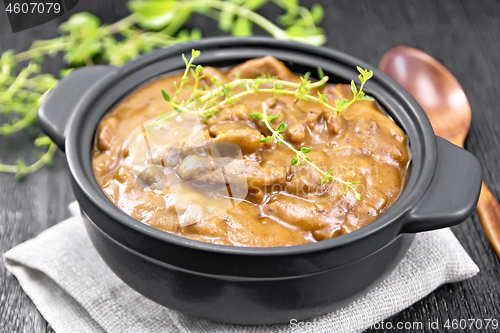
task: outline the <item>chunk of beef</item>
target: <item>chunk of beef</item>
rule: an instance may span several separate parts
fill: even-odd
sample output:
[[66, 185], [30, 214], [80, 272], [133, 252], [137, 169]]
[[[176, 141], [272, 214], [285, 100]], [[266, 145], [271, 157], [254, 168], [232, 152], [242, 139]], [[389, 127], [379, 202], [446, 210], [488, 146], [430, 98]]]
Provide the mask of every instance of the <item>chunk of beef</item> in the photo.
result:
[[338, 114], [337, 112], [329, 112], [326, 116], [327, 125], [328, 129], [331, 133], [335, 135], [340, 134], [345, 126], [345, 120], [342, 114]]
[[351, 99], [353, 96], [350, 86], [351, 85], [341, 84], [338, 84], [334, 85], [326, 85], [324, 89], [323, 90], [323, 94], [325, 94], [327, 98], [331, 103], [333, 106], [335, 100], [347, 99]]
[[211, 126], [219, 123], [231, 121], [246, 121], [251, 122], [252, 119], [249, 116], [250, 113], [252, 113], [244, 104], [240, 104], [235, 106], [224, 108], [218, 112], [215, 116], [210, 117], [208, 120], [209, 125]]
[[205, 66], [200, 74], [204, 76], [201, 83], [206, 84], [209, 86], [213, 85], [212, 81], [212, 77], [215, 77], [218, 81], [220, 83], [224, 84], [228, 82], [228, 79], [225, 74], [211, 66]]
[[296, 122], [289, 126], [287, 126], [287, 128], [285, 132], [286, 138], [290, 141], [296, 144], [301, 143], [304, 141], [306, 136], [304, 123], [300, 122]]
[[267, 216], [271, 216], [291, 225], [297, 226], [303, 230], [310, 231], [321, 229], [329, 224], [328, 215], [325, 213], [326, 209], [308, 200], [292, 196], [287, 196], [280, 194], [278, 194], [273, 197], [263, 209], [263, 211]]
[[[267, 114], [271, 117], [279, 117], [275, 120], [270, 121], [270, 125], [275, 129], [278, 127], [281, 122], [285, 119], [285, 115], [289, 112], [286, 104], [280, 101], [277, 101], [273, 98], [271, 98], [266, 101], [266, 103], [268, 106]], [[253, 121], [255, 125], [260, 131], [266, 135], [269, 135], [270, 133], [266, 126], [262, 121], [262, 117], [258, 119], [254, 119]]]
[[210, 136], [208, 130], [204, 130], [202, 131], [197, 131], [193, 133], [183, 142], [182, 147], [182, 151], [184, 155], [197, 155], [206, 157], [210, 157], [210, 152], [208, 144], [210, 140]]
[[308, 114], [305, 120], [305, 124], [310, 128], [314, 129], [317, 122], [321, 117], [322, 116], [324, 111], [319, 108], [314, 107], [310, 109]]
[[[305, 162], [302, 166], [297, 165], [288, 167], [287, 172], [287, 178], [286, 191], [290, 194], [304, 197], [311, 193], [320, 195], [328, 191], [330, 185], [321, 185], [324, 176]], [[325, 171], [328, 170], [328, 158], [324, 152], [320, 151], [314, 151], [314, 150], [307, 155], [320, 169]]]
[[391, 162], [397, 165], [406, 159], [406, 158], [401, 150], [381, 129], [375, 120], [367, 117], [359, 117], [355, 122], [355, 134], [361, 139], [364, 144], [364, 150], [372, 156], [380, 160], [386, 160], [387, 162]]
[[210, 158], [193, 155], [185, 157], [177, 169], [179, 176], [186, 180], [194, 180], [210, 184], [218, 183], [225, 184], [228, 179], [240, 179], [245, 176], [250, 189], [257, 189], [275, 185], [284, 187], [286, 180], [286, 171], [284, 167], [262, 168], [259, 163], [252, 161], [235, 160], [230, 158]]
[[105, 151], [111, 149], [111, 144], [115, 136], [115, 132], [118, 126], [118, 121], [116, 117], [112, 116], [106, 118], [102, 123], [98, 135], [97, 146], [100, 151]]
[[253, 129], [237, 129], [233, 130], [231, 129], [224, 132], [220, 132], [213, 140], [215, 142], [226, 142], [233, 143], [239, 146], [241, 150], [242, 154], [249, 154], [253, 153], [258, 150], [260, 146], [261, 135], [260, 131]]
[[178, 167], [177, 172], [179, 176], [186, 180], [198, 180], [202, 182], [215, 183], [219, 183], [224, 184], [226, 181], [223, 174], [219, 172], [213, 172], [227, 166], [231, 163], [232, 159], [228, 157], [222, 158], [213, 158], [195, 155], [190, 155], [185, 157]]
[[181, 154], [182, 154], [180, 150], [170, 145], [163, 144], [159, 144], [152, 147], [152, 151], [154, 158], [154, 163], [160, 165], [164, 167], [175, 167], [180, 163], [181, 159]]
[[231, 69], [227, 76], [230, 80], [234, 80], [238, 72], [240, 78], [254, 78], [258, 77], [262, 75], [266, 75], [270, 74], [280, 79], [285, 80], [291, 78], [292, 74], [290, 70], [284, 64], [284, 63], [270, 56], [268, 56], [261, 58], [257, 59], [249, 60], [242, 64], [238, 65]]
[[304, 231], [297, 231], [273, 220], [269, 218], [261, 217], [259, 212], [254, 205], [246, 202], [242, 202], [227, 212], [223, 219], [226, 221], [227, 235], [233, 245], [265, 247], [272, 246], [287, 246], [301, 244], [309, 242], [306, 238], [308, 233]]

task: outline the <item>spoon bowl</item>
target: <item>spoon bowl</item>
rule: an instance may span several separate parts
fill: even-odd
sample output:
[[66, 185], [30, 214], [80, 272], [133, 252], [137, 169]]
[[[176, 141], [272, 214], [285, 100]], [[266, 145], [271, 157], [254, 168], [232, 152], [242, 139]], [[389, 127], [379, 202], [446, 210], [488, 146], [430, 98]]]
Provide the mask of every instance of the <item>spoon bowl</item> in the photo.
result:
[[388, 51], [380, 61], [379, 68], [393, 78], [412, 94], [425, 111], [430, 120], [436, 135], [462, 147], [469, 130], [471, 121], [471, 107], [462, 87], [455, 77], [439, 62], [427, 54], [417, 49], [404, 46], [399, 46]]

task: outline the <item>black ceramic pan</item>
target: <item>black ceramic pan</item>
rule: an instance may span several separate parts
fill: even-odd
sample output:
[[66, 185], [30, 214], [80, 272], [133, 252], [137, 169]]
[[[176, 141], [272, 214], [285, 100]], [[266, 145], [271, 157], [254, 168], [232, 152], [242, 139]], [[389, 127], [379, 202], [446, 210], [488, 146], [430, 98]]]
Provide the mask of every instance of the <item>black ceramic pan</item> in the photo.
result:
[[[211, 38], [155, 51], [137, 58], [120, 67], [96, 66], [75, 70], [53, 89], [39, 108], [39, 125], [66, 153], [69, 166], [72, 188], [80, 205], [86, 228], [95, 247], [109, 267], [128, 285], [145, 296], [165, 306], [187, 314], [221, 322], [245, 324], [268, 324], [308, 318], [329, 312], [365, 293], [389, 274], [401, 260], [412, 243], [415, 233], [446, 227], [462, 222], [472, 213], [478, 199], [481, 183], [481, 168], [476, 158], [466, 151], [436, 137], [423, 110], [404, 88], [373, 66], [353, 57], [334, 50], [266, 38]], [[116, 103], [149, 80], [183, 68], [182, 53], [190, 54], [193, 48], [201, 51], [197, 64], [227, 67], [255, 58], [270, 55], [285, 62], [295, 73], [315, 72], [320, 65], [332, 82], [347, 82], [357, 76], [356, 66], [372, 69], [375, 76], [366, 84], [366, 91], [375, 97], [408, 136], [412, 157], [411, 171], [406, 187], [399, 198], [389, 210], [371, 224], [346, 235], [323, 241], [299, 246], [267, 248], [246, 248], [211, 244], [183, 238], [155, 229], [132, 218], [115, 206], [100, 189], [93, 175], [90, 157], [96, 129], [101, 119]]]

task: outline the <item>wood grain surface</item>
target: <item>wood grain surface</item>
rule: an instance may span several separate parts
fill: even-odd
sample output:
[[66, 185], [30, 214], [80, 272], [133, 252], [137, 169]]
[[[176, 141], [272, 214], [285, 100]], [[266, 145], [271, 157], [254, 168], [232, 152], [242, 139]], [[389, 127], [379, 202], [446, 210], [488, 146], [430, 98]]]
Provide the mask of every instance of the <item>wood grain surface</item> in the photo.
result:
[[[367, 61], [375, 68], [384, 52], [398, 45], [407, 45], [422, 49], [442, 63], [455, 75], [464, 88], [472, 106], [472, 123], [465, 147], [479, 158], [483, 167], [484, 180], [496, 198], [500, 198], [500, 69], [500, 2], [496, 0], [451, 0], [447, 1], [423, 0], [416, 1], [392, 0], [325, 0], [320, 2], [325, 8], [325, 19], [322, 25], [328, 36], [327, 46], [338, 49]], [[386, 320], [395, 325], [399, 322], [418, 322], [439, 321], [441, 329], [431, 332], [444, 331], [442, 323], [447, 320], [500, 318], [500, 263], [486, 238], [475, 213], [470, 219], [452, 229], [464, 247], [481, 269], [480, 273], [472, 279], [443, 286], [406, 310]], [[69, 216], [67, 205], [74, 199], [69, 184], [67, 166], [63, 154], [57, 152], [54, 168], [46, 168], [17, 183], [12, 175], [0, 174], [0, 254], [35, 236], [45, 229]], [[0, 332], [54, 332], [23, 292], [15, 278], [0, 264]], [[57, 37], [57, 26], [67, 18], [68, 14], [44, 25], [14, 34], [10, 31], [4, 6], [0, 3], [0, 49], [26, 50], [33, 40]], [[82, 0], [71, 12], [88, 11], [98, 15], [103, 22], [111, 23], [127, 15], [124, 1]], [[8, 138], [0, 137], [0, 158], [5, 162], [12, 162], [21, 155], [30, 162], [32, 147], [30, 137], [21, 133]], [[201, 27], [204, 36], [221, 35], [214, 20], [195, 16], [190, 25]], [[64, 65], [59, 55], [44, 65], [45, 70], [56, 74]], [[260, 12], [272, 18], [280, 12], [269, 4]], [[314, 1], [302, 1], [309, 7]], [[376, 333], [382, 330], [367, 330]], [[484, 329], [480, 332], [494, 332]]]

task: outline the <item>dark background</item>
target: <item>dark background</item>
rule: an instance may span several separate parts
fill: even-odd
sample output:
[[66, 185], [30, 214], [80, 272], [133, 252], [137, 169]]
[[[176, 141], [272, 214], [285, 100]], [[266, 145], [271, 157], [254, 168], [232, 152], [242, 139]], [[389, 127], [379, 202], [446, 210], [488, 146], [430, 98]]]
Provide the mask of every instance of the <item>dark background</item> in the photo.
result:
[[[500, 90], [500, 2], [495, 0], [469, 1], [445, 1], [425, 0], [414, 1], [394, 0], [330, 1], [320, 1], [325, 9], [325, 19], [321, 25], [326, 31], [328, 39], [327, 45], [358, 57], [376, 66], [384, 52], [397, 45], [407, 45], [421, 49], [438, 59], [456, 76], [463, 86], [473, 110], [471, 131], [464, 146], [478, 157], [483, 166], [484, 178], [494, 195], [500, 198], [500, 136], [498, 132], [500, 128]], [[482, 271], [477, 276], [465, 281], [443, 286], [416, 304], [387, 320], [391, 322], [439, 321], [441, 326], [447, 320], [496, 318], [500, 320], [500, 262], [485, 237], [475, 213], [470, 219], [451, 229]], [[57, 152], [54, 168], [46, 168], [17, 183], [11, 174], [0, 174], [0, 254], [35, 236], [43, 230], [68, 217], [67, 206], [74, 198], [70, 188], [64, 154]], [[99, 16], [103, 22], [111, 23], [129, 14], [123, 1], [82, 0], [71, 12], [51, 22], [16, 34], [12, 33], [2, 4], [0, 4], [0, 46], [3, 50], [14, 49], [18, 52], [28, 49], [33, 40], [57, 37], [57, 26], [75, 12], [89, 11]], [[49, 332], [53, 331], [21, 289], [16, 279], [0, 264], [0, 332]], [[0, 137], [0, 157], [4, 163], [12, 163], [19, 155], [31, 160], [32, 143], [28, 135], [21, 133], [8, 138]], [[220, 35], [215, 22], [207, 18], [195, 16], [189, 25], [200, 27], [204, 36]], [[55, 74], [63, 67], [62, 56], [46, 61], [45, 70]], [[280, 13], [273, 5], [268, 5], [261, 12], [270, 18]], [[314, 2], [302, 0], [302, 4], [309, 6]]]

